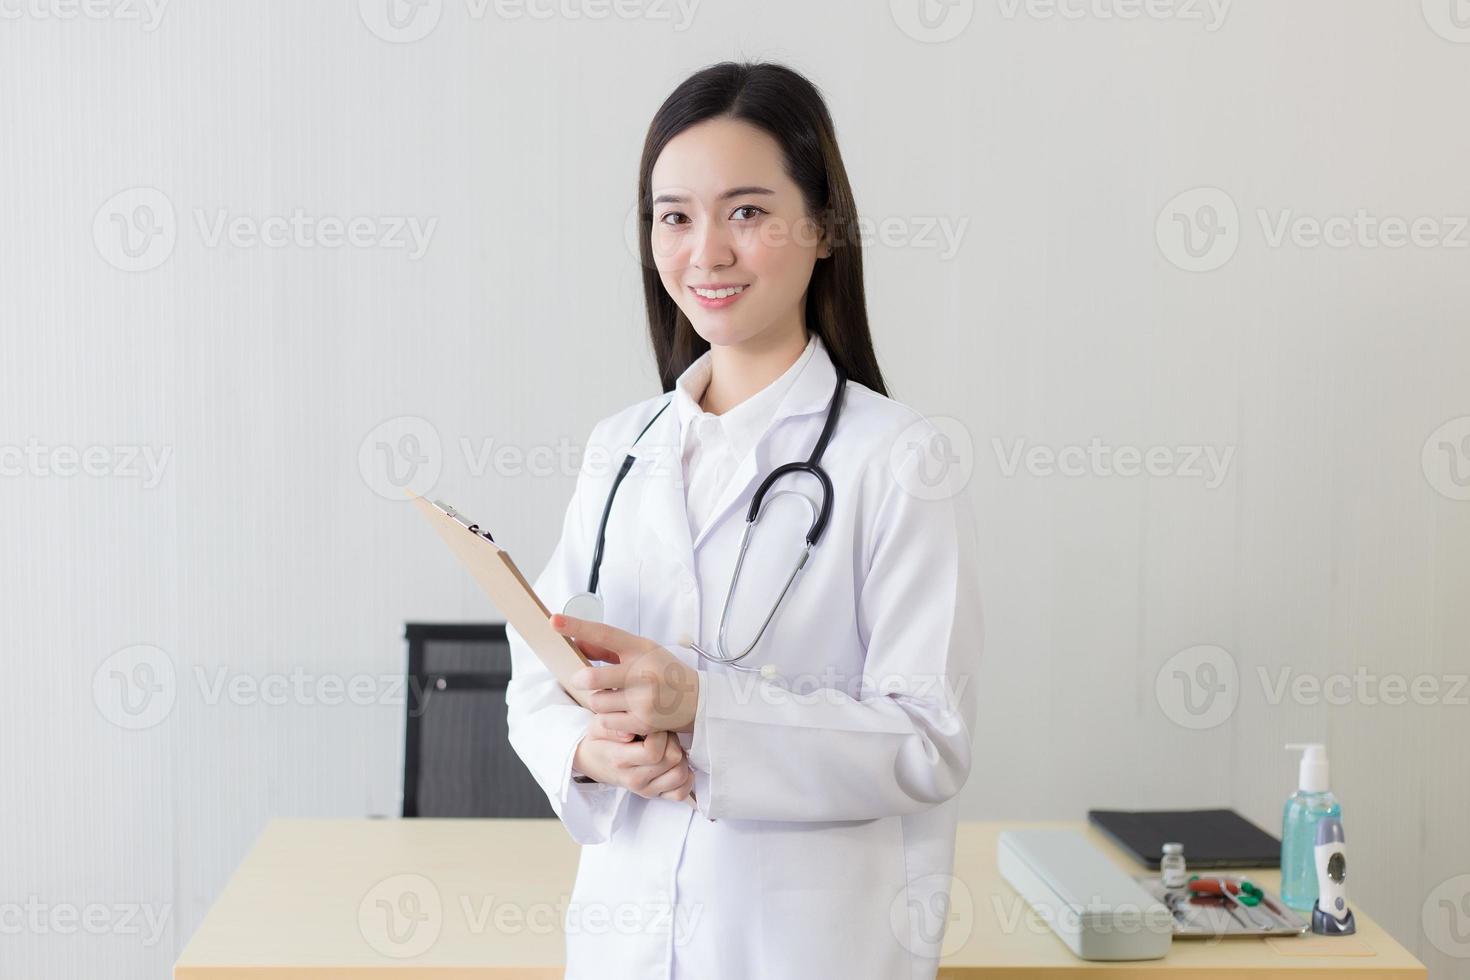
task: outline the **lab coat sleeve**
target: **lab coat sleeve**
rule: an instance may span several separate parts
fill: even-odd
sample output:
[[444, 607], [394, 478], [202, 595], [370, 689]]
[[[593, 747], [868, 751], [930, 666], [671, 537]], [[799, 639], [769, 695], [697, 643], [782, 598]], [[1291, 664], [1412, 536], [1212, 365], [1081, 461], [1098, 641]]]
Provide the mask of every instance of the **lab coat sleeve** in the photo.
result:
[[914, 471], [919, 454], [910, 454], [902, 469], [879, 466], [882, 499], [869, 526], [872, 543], [857, 587], [856, 628], [867, 652], [861, 677], [803, 694], [757, 681], [750, 675], [712, 669], [702, 670], [690, 749], [698, 808], [706, 817], [800, 821], [862, 820], [918, 812], [943, 802], [958, 793], [969, 774], [976, 699], [973, 688], [982, 639], [975, 534], [969, 500], [962, 491], [938, 500], [904, 489], [926, 490]]
[[[506, 629], [513, 669], [506, 692], [509, 741], [547, 797], [573, 839], [582, 845], [606, 842], [617, 814], [628, 792], [625, 788], [596, 783], [572, 782], [572, 761], [592, 713], [573, 701], [517, 631], [508, 625]], [[559, 611], [570, 596], [585, 588], [600, 508], [600, 499], [594, 499], [597, 489], [611, 484], [606, 453], [593, 450], [601, 445], [599, 428], [594, 428], [572, 498], [565, 512], [560, 540], [532, 588], [550, 610]]]

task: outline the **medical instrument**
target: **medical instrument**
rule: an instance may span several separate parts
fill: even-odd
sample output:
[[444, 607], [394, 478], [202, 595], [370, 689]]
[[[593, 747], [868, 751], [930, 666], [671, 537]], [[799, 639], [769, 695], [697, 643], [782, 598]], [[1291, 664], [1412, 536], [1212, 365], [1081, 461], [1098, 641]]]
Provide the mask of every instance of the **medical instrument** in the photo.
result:
[[[752, 667], [739, 663], [752, 652], [776, 614], [828, 524], [834, 492], [830, 477], [820, 463], [841, 413], [846, 381], [846, 374], [839, 368], [823, 428], [808, 459], [786, 463], [773, 469], [758, 487], [749, 506], [737, 556], [717, 630], [716, 653], [707, 651], [689, 636], [681, 636], [679, 642], [707, 660], [740, 670], [758, 673], [765, 679], [778, 677], [775, 665]], [[784, 495], [795, 496], [807, 503], [813, 518], [805, 538], [805, 545], [780, 593], [752, 641], [739, 653], [731, 654], [727, 647], [729, 613], [752, 535], [767, 502]], [[567, 616], [602, 621], [603, 606], [598, 590], [607, 523], [619, 485], [633, 465], [635, 457], [629, 452], [613, 481], [600, 519], [586, 591], [575, 594], [565, 604], [564, 611]], [[815, 505], [809, 496], [794, 490], [780, 490], [767, 494], [775, 482], [792, 473], [808, 473], [816, 478], [821, 488], [821, 505]], [[671, 403], [671, 398], [654, 415], [635, 439], [635, 445]]]
[[1261, 903], [1264, 892], [1260, 888], [1244, 878], [1228, 881], [1218, 876], [1205, 878], [1195, 875], [1189, 879], [1186, 887], [1190, 892], [1201, 894], [1229, 895], [1237, 898], [1242, 905], [1253, 907]]
[[1355, 919], [1347, 904], [1345, 883], [1346, 873], [1346, 852], [1345, 841], [1340, 816], [1324, 817], [1317, 825], [1315, 853], [1315, 862], [1319, 880], [1318, 889], [1319, 894], [1312, 911], [1312, 932], [1332, 936], [1350, 935], [1356, 932]]
[[1262, 902], [1263, 892], [1245, 879], [1233, 880], [1228, 881], [1221, 876], [1203, 880], [1197, 876], [1189, 882], [1188, 890], [1194, 894], [1206, 894], [1218, 896], [1226, 903], [1243, 910], [1243, 914], [1253, 926], [1268, 930], [1273, 927], [1273, 923], [1254, 909]]
[[1275, 895], [1249, 879], [1237, 875], [1214, 874], [1206, 876], [1194, 875], [1184, 889], [1165, 888], [1159, 876], [1147, 875], [1136, 878], [1140, 885], [1169, 908], [1174, 918], [1173, 930], [1176, 938], [1225, 938], [1241, 936], [1285, 936], [1301, 934], [1309, 929], [1309, 923], [1297, 915]]

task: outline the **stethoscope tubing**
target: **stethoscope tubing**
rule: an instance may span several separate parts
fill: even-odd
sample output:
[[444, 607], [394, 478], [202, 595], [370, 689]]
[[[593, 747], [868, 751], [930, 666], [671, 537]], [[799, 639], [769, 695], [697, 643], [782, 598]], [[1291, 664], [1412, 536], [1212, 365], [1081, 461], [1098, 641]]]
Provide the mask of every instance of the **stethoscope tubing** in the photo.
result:
[[[753, 651], [776, 614], [828, 525], [835, 492], [829, 475], [820, 463], [842, 411], [847, 378], [839, 367], [833, 393], [829, 401], [825, 424], [807, 461], [793, 461], [777, 467], [764, 479], [753, 496], [747, 515], [735, 564], [720, 617], [715, 654], [692, 641], [685, 644], [703, 658], [738, 670], [759, 673], [767, 677], [774, 675], [773, 666], [753, 667], [739, 663]], [[729, 613], [751, 536], [767, 501], [768, 492], [778, 479], [797, 472], [813, 475], [821, 486], [821, 505], [816, 507], [808, 496], [793, 490], [779, 491], [769, 496], [772, 500], [784, 494], [799, 496], [813, 510], [813, 516], [801, 554], [752, 642], [738, 654], [731, 657], [727, 648]], [[636, 457], [629, 451], [613, 480], [599, 522], [586, 595], [596, 598], [605, 546], [606, 529], [619, 486], [634, 464]], [[671, 397], [648, 422], [633, 441], [635, 445], [673, 401]]]

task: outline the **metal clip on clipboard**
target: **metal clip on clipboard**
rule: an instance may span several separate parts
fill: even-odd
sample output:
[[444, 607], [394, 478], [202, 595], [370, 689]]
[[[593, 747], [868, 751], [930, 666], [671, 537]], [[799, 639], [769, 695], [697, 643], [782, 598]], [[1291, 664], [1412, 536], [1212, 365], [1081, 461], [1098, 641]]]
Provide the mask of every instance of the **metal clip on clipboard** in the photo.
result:
[[480, 528], [478, 524], [472, 523], [449, 504], [441, 500], [435, 499], [432, 504], [448, 517], [468, 530], [494, 543], [494, 538], [489, 532]]

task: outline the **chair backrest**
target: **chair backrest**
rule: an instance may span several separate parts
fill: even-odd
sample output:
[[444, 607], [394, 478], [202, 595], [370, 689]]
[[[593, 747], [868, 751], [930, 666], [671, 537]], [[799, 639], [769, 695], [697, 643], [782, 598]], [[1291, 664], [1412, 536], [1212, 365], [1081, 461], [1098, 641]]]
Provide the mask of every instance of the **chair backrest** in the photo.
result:
[[402, 816], [407, 817], [555, 817], [547, 798], [508, 742], [505, 694], [511, 671], [511, 658], [504, 624], [435, 624], [411, 623], [406, 626], [408, 657], [406, 737]]

